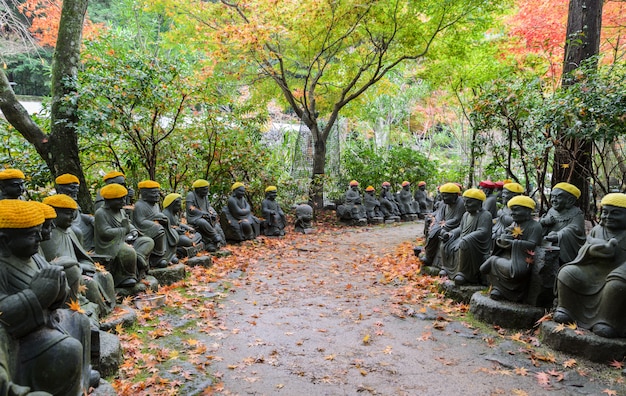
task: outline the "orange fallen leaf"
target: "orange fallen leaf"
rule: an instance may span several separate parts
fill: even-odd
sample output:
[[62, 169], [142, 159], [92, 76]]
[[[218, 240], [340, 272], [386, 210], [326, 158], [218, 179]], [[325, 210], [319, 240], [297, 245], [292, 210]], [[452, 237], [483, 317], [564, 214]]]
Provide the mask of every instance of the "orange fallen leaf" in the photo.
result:
[[66, 304], [68, 305], [70, 310], [80, 313], [85, 313], [85, 311], [81, 309], [80, 303], [76, 300], [71, 300]]

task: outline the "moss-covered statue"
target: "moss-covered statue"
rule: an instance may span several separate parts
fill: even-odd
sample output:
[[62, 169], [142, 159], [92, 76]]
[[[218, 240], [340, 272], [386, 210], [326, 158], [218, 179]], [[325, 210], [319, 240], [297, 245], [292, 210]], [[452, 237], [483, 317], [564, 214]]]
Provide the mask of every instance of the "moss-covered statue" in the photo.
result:
[[168, 218], [170, 227], [178, 234], [177, 252], [177, 256], [181, 257], [193, 257], [199, 251], [204, 250], [204, 244], [202, 241], [202, 235], [195, 230], [194, 228], [186, 224], [181, 221], [182, 205], [182, 195], [175, 193], [170, 193], [163, 199], [163, 214]]
[[126, 204], [128, 191], [124, 186], [117, 184], [108, 184], [99, 191], [104, 200], [104, 205], [95, 212], [95, 254], [107, 256], [111, 259], [107, 269], [113, 275], [115, 287], [128, 288], [133, 288], [149, 269], [148, 258], [154, 246], [154, 242], [150, 237], [140, 236], [138, 231], [132, 224], [123, 208]]
[[337, 208], [337, 218], [344, 223], [350, 225], [367, 225], [367, 219], [366, 210], [363, 205], [358, 181], [353, 180], [349, 182], [349, 186], [344, 195], [344, 203]]
[[497, 196], [493, 193], [496, 187], [496, 185], [493, 181], [489, 180], [484, 180], [479, 183], [479, 187], [485, 194], [486, 198], [482, 205], [484, 209], [491, 213], [493, 219], [497, 217]]
[[376, 199], [375, 192], [375, 188], [370, 185], [365, 189], [365, 193], [363, 197], [363, 204], [365, 208], [366, 212], [367, 218], [368, 223], [373, 224], [378, 224], [384, 222], [384, 215], [381, 209], [381, 205], [380, 200]]
[[419, 204], [414, 200], [413, 195], [410, 189], [411, 184], [407, 181], [403, 181], [401, 185], [402, 187], [400, 191], [397, 195], [398, 206], [400, 210], [401, 216], [403, 220], [408, 221], [416, 220], [420, 212], [419, 208]]
[[502, 201], [503, 207], [498, 210], [498, 214], [494, 221], [494, 225], [492, 229], [492, 245], [495, 246], [495, 242], [499, 237], [513, 222], [513, 218], [511, 216], [511, 210], [508, 206], [509, 199], [524, 193], [524, 187], [517, 183], [510, 182], [503, 185], [502, 194]]
[[97, 373], [92, 371], [90, 365], [91, 342], [89, 321], [86, 316], [78, 312], [64, 309], [68, 292], [67, 282], [61, 267], [51, 265], [37, 254], [41, 238], [41, 227], [44, 221], [43, 210], [32, 202], [5, 199], [0, 201], [0, 311], [2, 315], [0, 337], [0, 388], [9, 395], [23, 395], [33, 391], [47, 392], [48, 394], [76, 396], [81, 395], [100, 380]]
[[561, 265], [571, 261], [576, 257], [580, 248], [584, 243], [586, 239], [584, 217], [582, 210], [574, 205], [582, 193], [576, 186], [563, 182], [553, 186], [550, 196], [551, 207], [545, 215], [539, 221], [543, 228], [544, 241], [559, 247], [560, 251], [559, 261]]
[[[77, 206], [76, 215], [71, 226], [82, 247], [89, 251], [94, 249], [94, 216], [82, 213], [80, 206]], [[78, 197], [80, 182], [77, 176], [70, 174], [62, 174], [55, 179], [56, 190], [57, 194], [64, 194], [71, 197], [74, 201], [78, 202]]]
[[0, 171], [0, 199], [23, 199], [22, 196], [25, 192], [25, 188], [24, 184], [25, 176], [23, 172], [17, 169], [6, 168]]
[[222, 208], [222, 212], [220, 216], [220, 223], [224, 231], [227, 240], [240, 241], [255, 239], [260, 233], [260, 221], [257, 217], [253, 215], [251, 208], [245, 196], [246, 191], [244, 183], [236, 182], [231, 187], [231, 195], [228, 199], [226, 205]]
[[284, 213], [280, 206], [276, 200], [277, 194], [277, 186], [268, 186], [265, 190], [265, 198], [262, 202], [261, 207], [261, 212], [264, 219], [262, 223], [262, 227], [264, 235], [269, 236], [281, 236], [285, 235], [286, 218]]
[[491, 214], [482, 207], [486, 197], [483, 191], [474, 188], [466, 190], [463, 194], [464, 206], [466, 211], [461, 220], [460, 226], [447, 232], [442, 232], [442, 238], [444, 242], [442, 254], [442, 268], [440, 275], [449, 277], [458, 286], [469, 284], [481, 284], [480, 266], [489, 257], [491, 250], [491, 237], [492, 221]]
[[154, 242], [154, 247], [149, 258], [149, 264], [151, 268], [163, 268], [171, 263], [175, 264], [179, 262], [176, 253], [176, 248], [179, 238], [178, 234], [170, 226], [168, 217], [162, 213], [159, 207], [160, 195], [160, 184], [152, 180], [144, 180], [138, 184], [139, 194], [139, 198], [135, 204], [132, 219], [133, 223], [140, 233], [151, 238]]
[[313, 211], [312, 207], [308, 204], [304, 203], [300, 203], [295, 206], [295, 215], [294, 228], [295, 232], [302, 233], [306, 234], [312, 230]]
[[209, 182], [204, 179], [196, 179], [192, 185], [192, 190], [186, 195], [186, 215], [188, 224], [192, 226], [198, 232], [202, 235], [206, 251], [214, 252], [226, 244], [226, 238], [219, 221], [217, 212], [211, 205], [208, 200]]
[[390, 190], [392, 185], [388, 182], [383, 182], [381, 186], [381, 191], [379, 196], [379, 200], [381, 204], [381, 209], [383, 213], [385, 220], [400, 221], [400, 210], [394, 194]]
[[[132, 205], [132, 203], [135, 193], [131, 187], [126, 185], [126, 178], [123, 172], [116, 171], [111, 171], [103, 176], [103, 180], [106, 185], [113, 184], [117, 184], [121, 185], [127, 189], [127, 194], [124, 202], [124, 206]], [[94, 212], [104, 205], [104, 199], [101, 194], [100, 190], [96, 191], [96, 196], [94, 204]]]
[[526, 296], [536, 247], [542, 240], [542, 229], [540, 224], [531, 218], [536, 204], [532, 198], [520, 195], [513, 198], [507, 204], [511, 211], [511, 216], [514, 221], [496, 241], [496, 246], [493, 253], [480, 268], [481, 273], [487, 275], [491, 286], [490, 297], [495, 300], [506, 300], [514, 302], [521, 302]]
[[558, 303], [553, 317], [555, 321], [562, 323], [574, 322], [580, 327], [591, 330], [596, 334], [603, 337], [626, 337], [626, 194], [612, 193], [606, 195], [601, 201], [601, 222], [592, 229], [585, 244], [581, 247], [576, 258], [561, 268], [558, 274], [557, 289]]
[[426, 185], [427, 185], [425, 181], [418, 181], [418, 187], [415, 191], [414, 196], [415, 201], [418, 203], [419, 207], [420, 219], [426, 214], [432, 212], [433, 208], [433, 201], [426, 190]]

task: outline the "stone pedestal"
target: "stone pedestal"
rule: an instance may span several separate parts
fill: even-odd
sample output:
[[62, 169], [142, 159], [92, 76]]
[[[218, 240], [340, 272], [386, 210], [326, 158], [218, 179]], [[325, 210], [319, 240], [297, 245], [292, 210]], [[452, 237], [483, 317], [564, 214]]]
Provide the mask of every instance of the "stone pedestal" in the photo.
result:
[[402, 221], [408, 222], [410, 221], [414, 221], [418, 220], [418, 215], [416, 214], [405, 214], [401, 216]]
[[125, 305], [119, 304], [115, 307], [113, 312], [103, 319], [100, 324], [100, 330], [107, 332], [115, 329], [119, 325], [125, 328], [130, 327], [137, 322], [137, 315], [135, 310]]
[[534, 262], [531, 269], [528, 291], [524, 302], [529, 305], [551, 309], [553, 307], [555, 295], [554, 294], [554, 287], [559, 268], [559, 260], [560, 250], [558, 246], [538, 246], [535, 251]]
[[381, 217], [373, 217], [368, 219], [368, 223], [373, 225], [382, 224], [384, 221], [385, 220]]
[[202, 255], [200, 256], [192, 257], [187, 260], [186, 264], [190, 267], [194, 267], [199, 266], [203, 267], [208, 268], [212, 266], [212, 257], [209, 255]]
[[116, 335], [106, 332], [100, 331], [100, 357], [99, 362], [92, 362], [93, 367], [98, 370], [103, 378], [117, 374], [119, 367], [123, 361], [121, 345], [119, 339]]
[[487, 290], [487, 286], [479, 285], [468, 285], [458, 286], [451, 280], [446, 280], [438, 284], [438, 289], [447, 296], [455, 301], [467, 304], [469, 304], [473, 295], [477, 292]]
[[181, 264], [176, 264], [163, 268], [156, 268], [149, 271], [150, 275], [157, 279], [159, 285], [170, 285], [181, 280], [185, 279], [185, 265]]
[[[557, 331], [558, 323], [551, 321], [541, 323], [540, 334], [543, 343], [554, 349], [585, 358], [589, 360], [606, 364], [614, 360], [621, 361], [626, 357], [626, 339], [620, 338], [606, 338], [598, 336], [586, 330], [574, 330], [567, 328]], [[579, 331], [580, 335], [575, 332]]]
[[153, 291], [157, 291], [159, 284], [157, 280], [154, 276], [148, 275], [144, 279], [140, 280], [134, 287], [130, 288], [115, 288], [116, 295], [118, 300], [124, 299], [124, 297], [136, 295], [145, 292], [149, 289]]
[[537, 321], [545, 315], [545, 309], [524, 304], [505, 301], [496, 301], [481, 292], [477, 292], [472, 295], [470, 302], [470, 312], [478, 319], [484, 322], [506, 328], [517, 329], [528, 329], [533, 328]]
[[98, 387], [93, 390], [90, 394], [90, 396], [115, 396], [119, 395], [117, 393], [112, 386], [112, 385], [103, 379], [100, 379], [100, 382]]

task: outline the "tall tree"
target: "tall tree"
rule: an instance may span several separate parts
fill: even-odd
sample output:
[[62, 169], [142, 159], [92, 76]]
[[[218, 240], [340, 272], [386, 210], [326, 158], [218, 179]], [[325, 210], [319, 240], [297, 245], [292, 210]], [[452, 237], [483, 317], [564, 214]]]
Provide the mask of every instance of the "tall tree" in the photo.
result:
[[51, 128], [49, 135], [45, 133], [30, 117], [15, 95], [4, 72], [0, 69], [0, 108], [8, 121], [25, 139], [33, 145], [54, 176], [64, 173], [71, 173], [77, 176], [81, 182], [79, 201], [84, 210], [90, 211], [92, 207], [91, 196], [86, 184], [79, 157], [78, 139], [76, 129], [77, 125], [76, 108], [74, 96], [76, 89], [76, 77], [80, 60], [80, 51], [82, 40], [82, 30], [87, 8], [88, 0], [64, 0], [59, 26], [58, 39], [53, 58], [52, 75]]
[[[199, 49], [211, 49], [213, 56], [222, 56], [225, 62], [245, 67], [250, 81], [268, 82], [279, 90], [272, 93], [282, 96], [283, 101], [312, 133], [314, 149], [309, 199], [319, 208], [323, 202], [323, 183], [325, 174], [327, 141], [342, 109], [369, 89], [400, 64], [422, 60], [437, 46], [437, 41], [447, 38], [468, 42], [477, 26], [487, 29], [490, 14], [500, 1], [487, 2], [476, 0], [449, 0], [434, 2], [429, 0], [403, 1], [346, 0], [332, 1], [321, 0], [299, 1], [248, 0], [233, 2], [223, 0], [219, 2], [191, 1], [176, 3], [175, 24], [187, 43]], [[268, 96], [267, 83], [264, 95]]]

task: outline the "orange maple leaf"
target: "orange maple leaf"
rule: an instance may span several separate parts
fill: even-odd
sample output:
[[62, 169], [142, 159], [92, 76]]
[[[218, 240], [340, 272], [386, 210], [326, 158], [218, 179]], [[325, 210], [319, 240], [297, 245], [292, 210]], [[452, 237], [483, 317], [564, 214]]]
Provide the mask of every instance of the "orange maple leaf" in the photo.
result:
[[535, 375], [535, 376], [540, 386], [549, 386], [550, 384], [550, 375], [544, 372], [540, 372], [536, 374]]
[[617, 396], [617, 392], [613, 390], [607, 388], [602, 391], [602, 393], [605, 393], [610, 396]]
[[520, 226], [516, 226], [512, 229], [511, 234], [514, 238], [517, 238], [523, 235], [523, 231]]
[[623, 369], [624, 367], [624, 361], [620, 361], [614, 360], [610, 363], [610, 366], [614, 367], [618, 369]]
[[566, 368], [572, 368], [577, 365], [577, 361], [574, 359], [569, 359], [563, 362], [563, 366]]
[[66, 304], [68, 305], [70, 310], [75, 311], [79, 313], [86, 313], [82, 309], [79, 302], [76, 300], [71, 300]]
[[80, 284], [77, 289], [77, 292], [80, 294], [85, 294], [85, 293], [87, 290], [87, 286], [84, 284]]

